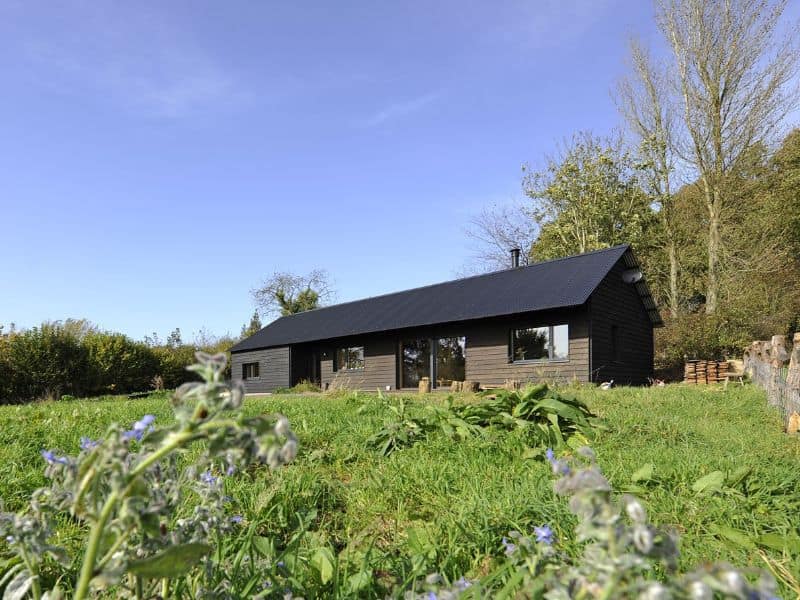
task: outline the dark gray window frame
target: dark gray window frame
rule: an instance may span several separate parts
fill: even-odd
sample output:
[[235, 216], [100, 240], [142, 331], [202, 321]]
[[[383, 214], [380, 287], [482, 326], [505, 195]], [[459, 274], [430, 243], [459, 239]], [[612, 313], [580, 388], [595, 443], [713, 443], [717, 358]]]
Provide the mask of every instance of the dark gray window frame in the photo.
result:
[[[333, 361], [333, 372], [354, 372], [363, 371], [365, 367], [366, 359], [365, 349], [363, 345], [359, 346], [338, 347], [334, 350]], [[361, 356], [361, 367], [342, 367], [339, 363], [339, 354], [343, 349], [349, 357], [351, 350], [360, 350]]]
[[[570, 360], [569, 337], [569, 323], [554, 323], [556, 324], [516, 327], [509, 330], [509, 363], [516, 364], [531, 364], [554, 363], [566, 363]], [[548, 328], [548, 358], [531, 359], [515, 360], [514, 346], [515, 332], [528, 329], [543, 329]], [[554, 327], [564, 326], [567, 327], [567, 354], [565, 358], [553, 358], [554, 350]]]
[[[253, 362], [242, 363], [242, 380], [249, 380], [260, 379], [260, 363], [257, 361]], [[248, 376], [248, 368], [255, 371], [255, 375]]]
[[464, 348], [465, 368], [468, 350], [467, 335], [440, 335], [432, 337], [424, 337], [404, 339], [400, 339], [397, 345], [397, 362], [399, 389], [414, 389], [416, 388], [407, 386], [404, 380], [403, 363], [403, 352], [404, 342], [416, 339], [421, 340], [427, 340], [430, 349], [429, 364], [428, 368], [432, 389], [436, 388], [435, 382], [438, 368], [437, 361], [438, 343], [440, 339], [455, 338], [464, 338]]

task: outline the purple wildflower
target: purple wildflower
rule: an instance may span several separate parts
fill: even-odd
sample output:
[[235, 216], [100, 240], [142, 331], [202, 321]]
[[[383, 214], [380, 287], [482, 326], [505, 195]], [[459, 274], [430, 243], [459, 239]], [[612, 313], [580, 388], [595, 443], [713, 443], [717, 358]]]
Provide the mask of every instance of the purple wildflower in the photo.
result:
[[436, 593], [432, 591], [430, 591], [427, 596], [427, 600], [437, 600], [437, 598], [438, 598]]
[[51, 464], [56, 463], [64, 464], [65, 465], [69, 464], [69, 459], [65, 456], [59, 456], [55, 454], [52, 450], [45, 450], [41, 450], [41, 455], [47, 462]]
[[460, 591], [464, 591], [468, 588], [472, 586], [472, 582], [463, 576], [455, 582], [455, 587]]
[[236, 471], [236, 467], [232, 464], [228, 466], [226, 470], [226, 475], [228, 476], [232, 476]]
[[505, 549], [505, 553], [509, 556], [515, 552], [517, 548], [517, 546], [509, 541], [506, 537], [503, 537], [501, 541]]
[[140, 441], [147, 432], [152, 431], [152, 424], [155, 420], [155, 416], [150, 414], [145, 415], [138, 421], [133, 424], [131, 429], [123, 434], [123, 439], [129, 440], [133, 439]]
[[235, 515], [230, 518], [230, 522], [236, 524], [238, 524], [242, 522], [243, 518], [241, 515]]
[[80, 438], [80, 450], [90, 450], [94, 448], [99, 445], [99, 441], [93, 440], [84, 436]]
[[556, 474], [563, 475], [567, 475], [570, 473], [570, 469], [566, 461], [556, 459], [555, 454], [552, 448], [547, 448], [545, 455], [547, 460], [550, 464], [555, 475]]
[[553, 543], [554, 539], [554, 533], [548, 525], [544, 525], [540, 527], [534, 527], [534, 531], [535, 537], [537, 542], [542, 543], [549, 545]]
[[216, 484], [218, 478], [213, 476], [210, 471], [206, 470], [200, 477], [201, 481], [207, 485], [212, 486]]

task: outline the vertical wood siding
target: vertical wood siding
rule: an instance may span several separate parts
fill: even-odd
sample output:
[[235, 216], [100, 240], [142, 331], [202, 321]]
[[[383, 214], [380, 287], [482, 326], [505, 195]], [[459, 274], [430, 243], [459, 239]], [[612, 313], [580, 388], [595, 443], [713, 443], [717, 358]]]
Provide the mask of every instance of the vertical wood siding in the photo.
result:
[[[280, 387], [288, 387], [290, 383], [290, 347], [279, 347], [259, 350], [235, 353], [231, 355], [231, 369], [232, 380], [242, 382], [247, 393], [259, 393], [270, 392]], [[260, 378], [242, 380], [242, 364], [253, 362], [259, 362]]]
[[[623, 282], [622, 275], [626, 267], [620, 260], [609, 273], [590, 298], [590, 313], [592, 348], [593, 381], [607, 381], [612, 380], [619, 385], [636, 385], [645, 384], [653, 372], [653, 326], [639, 297], [634, 285]], [[617, 353], [614, 357], [612, 338], [612, 330], [615, 326], [617, 335]]]

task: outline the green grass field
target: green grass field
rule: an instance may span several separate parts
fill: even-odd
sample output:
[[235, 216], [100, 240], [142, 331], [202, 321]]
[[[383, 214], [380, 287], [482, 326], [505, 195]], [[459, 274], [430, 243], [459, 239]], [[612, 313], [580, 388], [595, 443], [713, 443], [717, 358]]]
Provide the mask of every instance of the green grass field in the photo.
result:
[[[439, 435], [385, 457], [365, 449], [365, 440], [382, 426], [385, 410], [381, 401], [375, 394], [327, 397], [322, 395], [247, 397], [246, 413], [281, 412], [288, 416], [301, 442], [297, 462], [274, 473], [265, 468], [231, 477], [225, 482], [236, 511], [263, 536], [273, 536], [279, 544], [305, 520], [309, 544], [330, 544], [342, 563], [367, 564], [374, 579], [374, 595], [404, 581], [414, 564], [452, 576], [481, 576], [503, 552], [499, 540], [511, 530], [529, 531], [534, 525], [550, 524], [568, 549], [575, 550], [571, 535], [574, 521], [562, 499], [553, 494], [550, 467], [540, 460], [524, 459], [526, 448], [517, 436], [499, 431], [458, 443]], [[779, 416], [767, 407], [763, 393], [754, 387], [690, 388], [677, 385], [659, 389], [619, 388], [607, 392], [585, 387], [576, 392], [607, 425], [592, 442], [600, 464], [617, 490], [633, 490], [644, 502], [654, 522], [680, 531], [683, 570], [704, 561], [723, 560], [739, 566], [768, 567], [800, 573], [800, 542], [797, 516], [800, 512], [800, 439], [783, 435]], [[135, 400], [108, 398], [0, 408], [0, 494], [7, 510], [21, 509], [34, 489], [45, 484], [41, 448], [76, 453], [81, 435], [98, 437], [112, 421], [128, 424], [151, 412], [162, 423], [172, 418], [166, 397]], [[716, 470], [740, 477], [714, 492], [697, 492], [691, 488], [698, 479]], [[425, 397], [410, 396], [412, 410], [420, 410], [424, 402], [443, 402], [442, 394]], [[634, 483], [630, 476], [645, 464], [653, 465], [652, 475]], [[74, 538], [76, 532], [67, 524], [58, 535]], [[783, 575], [785, 587], [792, 578]]]

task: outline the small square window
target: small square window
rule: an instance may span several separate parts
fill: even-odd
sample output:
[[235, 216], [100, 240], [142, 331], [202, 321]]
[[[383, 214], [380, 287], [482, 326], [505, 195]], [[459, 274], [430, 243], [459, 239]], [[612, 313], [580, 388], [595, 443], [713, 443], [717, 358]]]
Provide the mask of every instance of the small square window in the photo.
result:
[[244, 363], [242, 366], [242, 377], [244, 380], [251, 379], [259, 378], [260, 374], [260, 366], [258, 362], [254, 362], [250, 363]]

